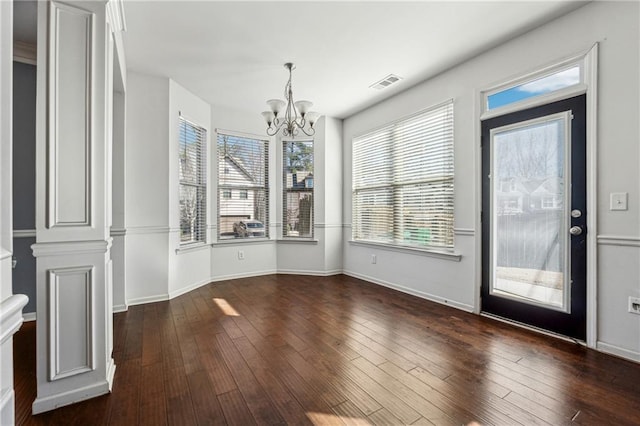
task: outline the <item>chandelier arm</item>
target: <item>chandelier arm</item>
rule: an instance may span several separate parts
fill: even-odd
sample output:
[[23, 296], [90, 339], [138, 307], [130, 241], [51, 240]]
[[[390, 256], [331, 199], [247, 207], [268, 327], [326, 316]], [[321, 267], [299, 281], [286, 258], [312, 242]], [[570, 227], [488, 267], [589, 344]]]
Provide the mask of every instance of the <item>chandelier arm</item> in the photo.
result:
[[300, 131], [301, 129], [303, 133], [308, 136], [312, 136], [315, 135], [315, 129], [313, 128], [309, 128], [310, 132], [308, 132], [302, 127], [300, 127]]
[[[273, 136], [278, 133], [278, 131], [282, 128], [285, 123], [285, 120], [277, 120], [279, 121], [277, 124], [275, 120], [274, 120], [273, 124], [273, 128], [270, 125], [267, 129], [267, 133], [269, 136]], [[270, 129], [272, 129], [274, 129], [270, 131]]]

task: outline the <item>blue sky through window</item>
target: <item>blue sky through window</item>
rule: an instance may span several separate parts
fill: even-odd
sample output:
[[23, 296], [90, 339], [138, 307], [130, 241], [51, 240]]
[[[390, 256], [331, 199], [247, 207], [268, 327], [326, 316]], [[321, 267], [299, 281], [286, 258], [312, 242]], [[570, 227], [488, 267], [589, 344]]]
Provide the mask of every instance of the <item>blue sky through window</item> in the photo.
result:
[[574, 66], [574, 67], [513, 87], [504, 90], [488, 96], [487, 98], [488, 106], [488, 111], [523, 100], [551, 92], [575, 85], [580, 83], [580, 66]]

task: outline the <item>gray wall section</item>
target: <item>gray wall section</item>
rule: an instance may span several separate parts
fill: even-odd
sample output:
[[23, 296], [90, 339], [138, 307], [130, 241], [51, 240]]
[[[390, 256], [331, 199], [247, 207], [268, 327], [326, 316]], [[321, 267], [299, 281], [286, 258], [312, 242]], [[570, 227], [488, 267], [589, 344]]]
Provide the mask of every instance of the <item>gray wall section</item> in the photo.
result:
[[[32, 65], [14, 62], [13, 67], [13, 82], [14, 86], [13, 101], [13, 225], [15, 230], [35, 230], [35, 124], [36, 94], [36, 67]], [[14, 256], [18, 261], [12, 275], [13, 294], [26, 294], [30, 300], [23, 310], [24, 313], [31, 313], [36, 311], [36, 264], [30, 246], [35, 243], [35, 236], [25, 238], [14, 238], [13, 245]]]
[[36, 312], [36, 260], [32, 253], [31, 247], [36, 241], [35, 237], [28, 237], [26, 238], [14, 238], [13, 242], [14, 256], [17, 261], [16, 268], [12, 270], [12, 274], [13, 294], [25, 294], [29, 299], [28, 304], [23, 308], [23, 313], [32, 313]]
[[14, 92], [13, 101], [13, 227], [18, 230], [29, 229], [35, 229], [35, 135], [36, 83], [36, 67], [32, 65], [14, 62], [13, 71]]

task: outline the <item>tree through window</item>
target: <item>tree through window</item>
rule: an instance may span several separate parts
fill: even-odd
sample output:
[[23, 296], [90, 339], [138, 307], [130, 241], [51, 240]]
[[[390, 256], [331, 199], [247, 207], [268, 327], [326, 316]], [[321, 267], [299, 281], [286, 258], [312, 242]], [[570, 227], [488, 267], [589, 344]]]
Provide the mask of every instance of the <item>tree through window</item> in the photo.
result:
[[313, 172], [314, 168], [313, 141], [288, 140], [283, 142], [283, 237], [291, 237], [312, 238], [314, 234], [314, 179]]

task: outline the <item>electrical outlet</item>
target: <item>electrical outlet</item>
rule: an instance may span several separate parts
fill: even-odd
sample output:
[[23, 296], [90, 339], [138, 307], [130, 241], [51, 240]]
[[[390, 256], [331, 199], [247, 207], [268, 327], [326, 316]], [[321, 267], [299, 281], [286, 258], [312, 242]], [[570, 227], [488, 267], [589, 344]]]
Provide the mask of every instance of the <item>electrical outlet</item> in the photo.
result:
[[631, 313], [640, 314], [640, 297], [629, 297], [629, 301], [628, 310]]
[[371, 257], [371, 262], [372, 264], [376, 264], [377, 262], [377, 258], [376, 254], [372, 254]]
[[238, 258], [239, 260], [243, 260], [245, 259], [245, 255], [243, 250], [239, 250], [238, 253]]

